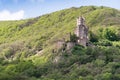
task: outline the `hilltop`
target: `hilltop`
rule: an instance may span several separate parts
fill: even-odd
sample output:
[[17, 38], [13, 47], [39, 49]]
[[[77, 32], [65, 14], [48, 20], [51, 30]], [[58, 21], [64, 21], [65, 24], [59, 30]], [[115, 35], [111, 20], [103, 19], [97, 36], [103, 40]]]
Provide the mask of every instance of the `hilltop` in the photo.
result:
[[[119, 80], [120, 78], [120, 62], [119, 64], [120, 56], [120, 11], [113, 8], [106, 7], [102, 6], [101, 7], [91, 6], [84, 6], [77, 8], [73, 7], [69, 9], [65, 9], [60, 11], [58, 11], [35, 18], [25, 20], [15, 21], [1, 21], [0, 24], [0, 76], [0, 80], [39, 80], [37, 79], [44, 80], [92, 80], [96, 79], [101, 80]], [[64, 38], [65, 38], [66, 41], [69, 40], [69, 32], [74, 33], [74, 31], [76, 27], [76, 18], [80, 16], [82, 16], [81, 15], [85, 17], [86, 24], [89, 28], [89, 32], [90, 42], [96, 46], [93, 48], [89, 47], [85, 48], [79, 45], [75, 46], [71, 51], [70, 53], [66, 52], [62, 52], [60, 49], [57, 53], [53, 53], [52, 50], [55, 49], [55, 45], [56, 41], [60, 40]], [[57, 63], [53, 62], [57, 59]]]

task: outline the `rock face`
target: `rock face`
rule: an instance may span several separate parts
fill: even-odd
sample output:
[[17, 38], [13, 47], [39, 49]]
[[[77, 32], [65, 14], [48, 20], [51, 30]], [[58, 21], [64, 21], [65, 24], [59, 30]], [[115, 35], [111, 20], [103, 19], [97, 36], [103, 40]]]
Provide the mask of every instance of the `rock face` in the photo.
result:
[[89, 39], [88, 38], [88, 28], [85, 24], [85, 19], [82, 17], [78, 17], [77, 20], [77, 27], [75, 31], [75, 35], [78, 37], [77, 42], [77, 44], [84, 45], [82, 46], [87, 46], [88, 44]]

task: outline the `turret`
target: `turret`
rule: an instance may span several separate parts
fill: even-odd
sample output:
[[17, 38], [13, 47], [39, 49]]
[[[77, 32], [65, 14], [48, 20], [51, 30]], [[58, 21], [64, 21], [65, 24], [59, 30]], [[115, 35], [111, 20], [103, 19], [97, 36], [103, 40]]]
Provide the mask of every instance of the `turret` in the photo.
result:
[[77, 20], [77, 26], [82, 25], [84, 25], [85, 21], [85, 19], [81, 16], [82, 17], [78, 17]]
[[78, 17], [77, 20], [77, 26], [75, 32], [75, 33], [78, 38], [77, 43], [81, 45], [86, 46], [86, 45], [88, 42], [88, 29], [86, 25], [85, 26], [85, 21], [84, 17]]

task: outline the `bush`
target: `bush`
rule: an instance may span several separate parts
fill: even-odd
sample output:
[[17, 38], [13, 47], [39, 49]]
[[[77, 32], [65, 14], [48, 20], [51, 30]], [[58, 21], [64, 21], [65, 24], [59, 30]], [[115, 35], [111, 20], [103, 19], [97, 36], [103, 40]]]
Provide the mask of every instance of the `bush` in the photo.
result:
[[103, 73], [101, 77], [101, 80], [112, 80], [112, 74], [110, 73]]
[[96, 44], [103, 46], [112, 46], [112, 42], [107, 40], [102, 40], [100, 41]]
[[98, 42], [98, 36], [96, 35], [92, 32], [91, 31], [89, 37], [91, 42]]
[[75, 45], [77, 46], [74, 46], [71, 52], [73, 53], [71, 54], [78, 55], [82, 55], [86, 52], [84, 52], [84, 47], [80, 45]]
[[117, 41], [118, 39], [117, 35], [116, 35], [115, 31], [112, 30], [107, 28], [107, 29], [104, 30], [103, 36], [107, 39], [111, 41]]

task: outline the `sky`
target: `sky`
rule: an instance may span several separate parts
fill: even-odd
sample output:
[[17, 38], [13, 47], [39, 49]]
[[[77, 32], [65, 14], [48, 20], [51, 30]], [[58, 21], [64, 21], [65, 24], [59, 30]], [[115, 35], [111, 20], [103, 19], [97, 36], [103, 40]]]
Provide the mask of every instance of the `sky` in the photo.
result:
[[31, 18], [43, 15], [48, 13], [52, 13], [52, 12], [68, 8], [73, 7], [87, 6], [91, 5], [100, 6], [105, 6], [115, 8], [119, 10], [120, 10], [120, 0], [0, 0], [0, 21], [7, 20], [18, 20], [22, 19]]

